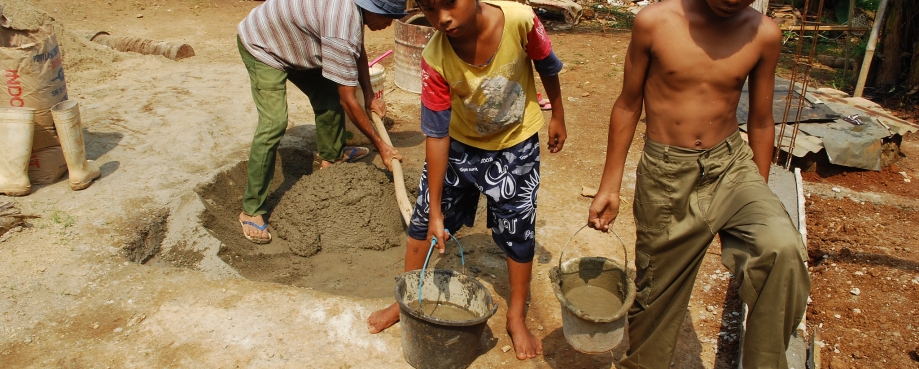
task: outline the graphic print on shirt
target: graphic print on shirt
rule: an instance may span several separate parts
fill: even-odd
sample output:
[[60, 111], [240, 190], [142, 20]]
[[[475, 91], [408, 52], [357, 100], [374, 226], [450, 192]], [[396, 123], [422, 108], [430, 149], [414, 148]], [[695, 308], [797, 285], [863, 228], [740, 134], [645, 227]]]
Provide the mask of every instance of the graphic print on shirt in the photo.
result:
[[[475, 127], [477, 132], [484, 136], [498, 132], [509, 126], [521, 123], [523, 119], [523, 115], [526, 102], [526, 93], [520, 84], [501, 76], [486, 78], [479, 87], [477, 93], [465, 101], [466, 108], [475, 112], [477, 123]], [[476, 100], [483, 101], [482, 105], [475, 104]], [[480, 93], [483, 98], [476, 98]]]
[[526, 105], [526, 92], [518, 81], [521, 71], [517, 68], [523, 58], [515, 58], [507, 64], [494, 68], [494, 71], [481, 78], [472, 78], [450, 83], [450, 89], [463, 98], [462, 102], [466, 109], [475, 113], [475, 129], [478, 134], [485, 136], [502, 131], [509, 126], [515, 125], [523, 122], [524, 112]]

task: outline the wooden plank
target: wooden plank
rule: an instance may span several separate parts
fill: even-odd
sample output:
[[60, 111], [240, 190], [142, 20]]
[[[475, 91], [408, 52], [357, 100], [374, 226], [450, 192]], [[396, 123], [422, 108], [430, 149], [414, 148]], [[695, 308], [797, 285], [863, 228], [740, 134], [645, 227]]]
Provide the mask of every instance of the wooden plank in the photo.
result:
[[[843, 31], [862, 32], [866, 32], [871, 30], [870, 28], [858, 27], [852, 27], [851, 29], [846, 25], [820, 25], [822, 26], [805, 25], [804, 28], [805, 31]], [[780, 29], [784, 31], [796, 31], [801, 30], [801, 25], [790, 26], [782, 25], [781, 24]]]

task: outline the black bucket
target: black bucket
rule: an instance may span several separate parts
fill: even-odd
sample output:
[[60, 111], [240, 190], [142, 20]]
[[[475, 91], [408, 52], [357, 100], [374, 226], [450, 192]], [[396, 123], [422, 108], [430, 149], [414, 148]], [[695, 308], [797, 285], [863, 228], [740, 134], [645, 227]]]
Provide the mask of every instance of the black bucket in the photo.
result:
[[[497, 306], [493, 301], [490, 292], [476, 279], [450, 270], [428, 269], [424, 274], [420, 301], [418, 288], [422, 277], [422, 269], [404, 273], [398, 277], [395, 289], [395, 297], [400, 306], [400, 319], [402, 327], [402, 347], [405, 360], [415, 368], [466, 368], [479, 356], [482, 345], [482, 335], [489, 319], [497, 311]], [[469, 313], [472, 319], [460, 320], [450, 320], [437, 318], [421, 311], [425, 303], [444, 303]]]

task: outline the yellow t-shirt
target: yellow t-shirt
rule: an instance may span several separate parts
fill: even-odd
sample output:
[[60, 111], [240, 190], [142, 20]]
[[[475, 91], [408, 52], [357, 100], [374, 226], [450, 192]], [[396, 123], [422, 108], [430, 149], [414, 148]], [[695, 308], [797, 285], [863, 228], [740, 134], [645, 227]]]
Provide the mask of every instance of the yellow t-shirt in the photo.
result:
[[543, 117], [536, 98], [535, 80], [531, 58], [542, 59], [551, 51], [551, 44], [542, 25], [529, 6], [511, 2], [483, 2], [486, 6], [497, 6], [503, 11], [505, 21], [503, 33], [498, 49], [488, 63], [482, 66], [469, 65], [455, 54], [446, 34], [436, 32], [422, 53], [422, 104], [432, 111], [452, 110], [449, 126], [449, 137], [471, 146], [488, 150], [499, 150], [514, 146], [537, 133], [543, 124]]

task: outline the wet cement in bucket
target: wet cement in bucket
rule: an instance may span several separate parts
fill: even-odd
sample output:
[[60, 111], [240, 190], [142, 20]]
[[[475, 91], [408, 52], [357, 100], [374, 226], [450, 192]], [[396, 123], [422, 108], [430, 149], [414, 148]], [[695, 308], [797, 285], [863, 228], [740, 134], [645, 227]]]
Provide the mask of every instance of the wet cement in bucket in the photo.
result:
[[553, 290], [560, 303], [565, 340], [576, 350], [583, 353], [602, 353], [613, 349], [621, 343], [624, 333], [627, 312], [635, 297], [635, 286], [631, 279], [627, 270], [622, 263], [601, 257], [581, 257], [568, 260], [551, 269], [550, 274]]
[[[237, 221], [246, 180], [246, 162], [241, 162], [216, 175], [211, 181], [198, 186], [196, 191], [207, 209], [200, 218], [204, 227], [223, 244], [218, 256], [247, 279], [285, 284], [320, 290], [339, 295], [379, 298], [392, 297], [393, 278], [402, 271], [405, 239], [402, 222], [396, 203], [392, 181], [389, 172], [366, 163], [340, 164], [320, 171], [311, 151], [283, 147], [279, 153], [268, 203], [269, 212], [268, 221], [274, 241], [265, 245], [257, 245], [246, 240]], [[406, 178], [407, 183], [418, 183], [416, 178]]]
[[590, 316], [599, 317], [612, 317], [622, 306], [622, 300], [609, 290], [600, 287], [589, 285], [584, 285], [570, 289], [565, 295], [571, 305], [579, 309]]
[[551, 269], [550, 276], [556, 296], [563, 305], [563, 309], [575, 314], [581, 318], [596, 322], [607, 322], [618, 319], [627, 312], [627, 307], [622, 307], [626, 303], [631, 304], [630, 294], [634, 295], [634, 286], [627, 272], [619, 262], [601, 257], [582, 257], [569, 260]]
[[417, 301], [408, 304], [408, 306], [424, 315], [445, 321], [458, 322], [468, 321], [480, 317], [470, 310], [449, 302], [424, 300], [420, 305]]

